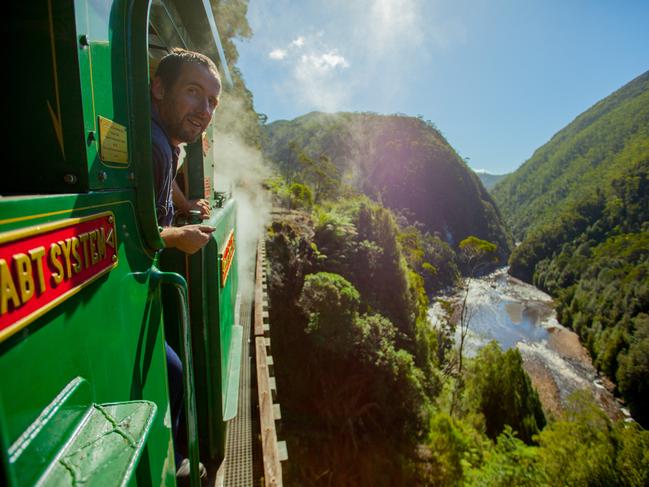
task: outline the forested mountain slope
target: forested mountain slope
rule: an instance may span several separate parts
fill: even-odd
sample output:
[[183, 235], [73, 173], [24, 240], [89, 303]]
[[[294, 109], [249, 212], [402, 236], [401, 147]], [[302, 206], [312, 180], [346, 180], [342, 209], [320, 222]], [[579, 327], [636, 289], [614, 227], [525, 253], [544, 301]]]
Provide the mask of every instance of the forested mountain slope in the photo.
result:
[[418, 118], [396, 115], [387, 116], [368, 113], [345, 113], [327, 114], [314, 112], [290, 121], [279, 121], [266, 125], [264, 148], [267, 157], [275, 162], [287, 180], [307, 161], [330, 161], [335, 165], [337, 174], [343, 183], [349, 184], [390, 208], [406, 214], [409, 219], [421, 222], [429, 233], [436, 232], [451, 245], [456, 245], [470, 234], [497, 244], [501, 259], [505, 259], [510, 249], [510, 239], [506, 232], [500, 215], [491, 197], [479, 180], [433, 125]]
[[649, 72], [646, 72], [609, 96], [597, 103], [556, 134], [517, 170], [496, 186], [492, 193], [503, 215], [510, 225], [516, 239], [520, 240], [535, 227], [553, 221], [558, 213], [608, 184], [615, 177], [625, 174], [633, 164], [649, 153]]
[[490, 191], [496, 186], [496, 184], [508, 176], [508, 174], [493, 174], [483, 171], [475, 171], [485, 188]]
[[542, 288], [555, 297], [560, 321], [576, 330], [592, 354], [597, 367], [617, 382], [620, 392], [629, 405], [634, 417], [646, 427], [649, 423], [649, 73], [645, 73], [594, 106], [557, 134], [518, 170], [495, 188], [494, 194], [521, 244], [515, 248], [510, 259], [510, 273]]

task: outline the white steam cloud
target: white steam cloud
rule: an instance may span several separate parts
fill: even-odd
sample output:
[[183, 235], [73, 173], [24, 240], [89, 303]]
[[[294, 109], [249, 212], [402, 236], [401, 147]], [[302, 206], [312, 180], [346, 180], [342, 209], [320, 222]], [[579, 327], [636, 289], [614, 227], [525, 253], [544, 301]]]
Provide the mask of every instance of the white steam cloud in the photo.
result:
[[243, 295], [253, 291], [256, 248], [259, 238], [263, 238], [265, 229], [270, 221], [270, 203], [267, 192], [262, 188], [262, 182], [271, 174], [265, 164], [260, 150], [247, 144], [241, 135], [244, 128], [241, 121], [245, 119], [243, 106], [239, 100], [224, 94], [222, 101], [222, 110], [218, 111], [219, 122], [218, 126], [224, 128], [215, 130], [214, 141], [215, 164], [214, 185], [216, 191], [232, 192], [237, 204], [237, 250], [241, 291]]

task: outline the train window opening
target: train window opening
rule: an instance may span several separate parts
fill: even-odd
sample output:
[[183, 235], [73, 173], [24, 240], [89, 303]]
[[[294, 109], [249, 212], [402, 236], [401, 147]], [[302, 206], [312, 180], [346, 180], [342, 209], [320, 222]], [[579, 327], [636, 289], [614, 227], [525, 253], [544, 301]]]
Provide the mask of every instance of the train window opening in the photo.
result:
[[[210, 28], [204, 20], [204, 10], [198, 7], [195, 11], [185, 8], [181, 12], [174, 2], [155, 0], [151, 3], [149, 19], [149, 68], [150, 82], [152, 82], [161, 59], [174, 48], [180, 48], [198, 51], [215, 60], [217, 52], [214, 41], [210, 35]], [[195, 142], [181, 145], [181, 152], [178, 163], [178, 171], [175, 181], [187, 200], [206, 198], [213, 207], [215, 200], [213, 184], [213, 175], [214, 167], [212, 150], [212, 127], [211, 122], [201, 139]], [[189, 221], [179, 214], [174, 224], [182, 224]], [[197, 29], [197, 22], [205, 22], [201, 29]], [[191, 30], [192, 36], [188, 34]]]
[[155, 31], [160, 40], [168, 47], [181, 47], [189, 50], [188, 33], [180, 20], [180, 16], [177, 11], [173, 3], [167, 2], [160, 0], [153, 0], [150, 9], [150, 25]]

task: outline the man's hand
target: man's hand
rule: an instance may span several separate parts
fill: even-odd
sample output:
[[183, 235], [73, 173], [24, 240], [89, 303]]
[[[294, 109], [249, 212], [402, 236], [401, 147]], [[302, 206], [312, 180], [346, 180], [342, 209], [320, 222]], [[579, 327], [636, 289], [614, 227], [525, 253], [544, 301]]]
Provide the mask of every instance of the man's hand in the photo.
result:
[[210, 234], [216, 229], [213, 227], [199, 224], [197, 225], [188, 225], [180, 227], [167, 227], [162, 229], [161, 236], [165, 243], [165, 247], [177, 249], [188, 254], [193, 254], [206, 245], [210, 238]]
[[196, 200], [189, 200], [186, 209], [182, 212], [187, 213], [192, 210], [196, 210], [201, 212], [201, 218], [205, 219], [209, 218], [211, 213], [209, 202], [205, 199], [200, 199]]
[[200, 211], [202, 219], [210, 218], [211, 211], [209, 203], [206, 199], [201, 199], [189, 200], [187, 199], [175, 180], [174, 179], [172, 187], [172, 198], [174, 204], [180, 213], [189, 214], [190, 209]]

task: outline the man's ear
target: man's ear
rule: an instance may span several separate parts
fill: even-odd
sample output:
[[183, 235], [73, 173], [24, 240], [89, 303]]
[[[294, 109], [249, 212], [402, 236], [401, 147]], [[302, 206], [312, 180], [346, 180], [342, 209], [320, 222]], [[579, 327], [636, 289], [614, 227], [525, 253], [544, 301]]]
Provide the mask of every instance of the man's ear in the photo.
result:
[[165, 95], [165, 91], [163, 83], [160, 77], [155, 76], [153, 79], [151, 89], [152, 95], [154, 99], [158, 101], [162, 101]]

